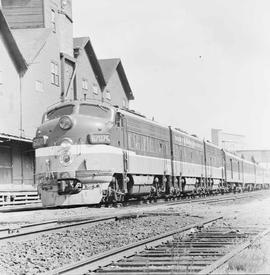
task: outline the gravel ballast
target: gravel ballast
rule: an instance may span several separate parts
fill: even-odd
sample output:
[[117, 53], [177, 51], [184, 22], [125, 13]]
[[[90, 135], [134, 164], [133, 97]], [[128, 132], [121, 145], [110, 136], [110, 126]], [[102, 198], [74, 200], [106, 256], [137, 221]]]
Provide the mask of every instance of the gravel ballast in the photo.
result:
[[0, 245], [0, 265], [7, 274], [35, 274], [52, 270], [66, 264], [82, 260], [93, 255], [118, 247], [132, 243], [186, 226], [187, 224], [196, 223], [199, 219], [195, 217], [190, 217], [186, 219], [182, 216], [150, 216], [103, 223], [93, 225], [85, 226], [80, 229], [69, 229], [63, 232], [56, 232], [48, 234], [44, 234], [39, 237], [26, 241], [8, 242], [4, 244]]

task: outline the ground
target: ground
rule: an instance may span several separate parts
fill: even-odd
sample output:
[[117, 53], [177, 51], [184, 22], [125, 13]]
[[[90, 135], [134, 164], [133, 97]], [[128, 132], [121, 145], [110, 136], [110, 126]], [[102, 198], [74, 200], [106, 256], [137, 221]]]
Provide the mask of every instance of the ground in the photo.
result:
[[[63, 219], [84, 218], [92, 216], [104, 216], [119, 213], [140, 212], [145, 211], [149, 212], [160, 211], [164, 211], [168, 212], [175, 211], [180, 212], [182, 217], [186, 220], [191, 220], [195, 217], [211, 219], [218, 216], [224, 216], [224, 224], [237, 227], [244, 226], [256, 227], [266, 229], [270, 229], [270, 191], [267, 191], [265, 195], [259, 198], [251, 198], [232, 202], [228, 201], [223, 203], [211, 204], [183, 204], [170, 206], [158, 205], [154, 205], [136, 206], [116, 209], [114, 208], [95, 208], [83, 207], [68, 209], [60, 209], [33, 211], [12, 213], [0, 213], [0, 226], [4, 227], [8, 226], [12, 227], [16, 224], [32, 223], [46, 220]], [[226, 265], [215, 272], [217, 274], [270, 274], [270, 233], [262, 240], [230, 261]]]

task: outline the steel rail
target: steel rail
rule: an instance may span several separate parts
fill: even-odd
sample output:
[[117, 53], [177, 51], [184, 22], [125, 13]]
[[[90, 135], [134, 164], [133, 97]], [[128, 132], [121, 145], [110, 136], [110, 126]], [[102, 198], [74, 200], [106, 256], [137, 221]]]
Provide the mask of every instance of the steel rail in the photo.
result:
[[222, 216], [216, 218], [188, 226], [175, 230], [150, 238], [134, 243], [118, 248], [113, 249], [108, 251], [88, 258], [88, 259], [77, 262], [51, 271], [44, 274], [48, 275], [57, 274], [84, 274], [90, 270], [93, 271], [97, 269], [101, 266], [107, 265], [114, 261], [120, 260], [121, 258], [133, 255], [140, 251], [144, 250], [146, 246], [156, 246], [162, 243], [172, 239], [175, 234], [183, 233], [194, 229], [203, 227], [203, 226], [214, 222], [223, 218]]
[[[249, 193], [249, 197], [257, 195], [256, 194], [265, 194], [265, 190], [257, 190], [255, 191], [251, 191], [255, 193], [253, 194], [255, 195], [250, 195], [250, 192], [246, 193], [239, 193], [235, 194], [231, 193], [227, 193], [223, 195], [219, 194], [217, 194], [213, 196], [207, 196], [203, 198], [181, 199], [180, 197], [172, 198], [174, 199], [168, 198], [166, 199], [162, 198], [158, 199], [157, 205], [175, 205], [191, 203], [197, 203], [218, 200], [220, 197], [220, 199], [231, 200], [237, 199], [246, 198]], [[45, 208], [41, 206], [26, 205], [23, 207], [18, 208], [16, 207], [0, 207], [0, 213], [14, 212], [25, 211], [46, 210], [50, 210], [59, 209], [59, 207], [51, 207]], [[140, 201], [135, 200], [137, 201], [128, 201], [126, 205], [128, 208], [128, 206], [133, 207], [141, 205], [147, 206], [148, 204], [149, 206], [153, 205], [152, 203], [140, 204], [139, 205]], [[86, 205], [78, 205], [78, 207], [89, 207]], [[63, 209], [67, 209], [71, 207], [65, 206], [64, 205]], [[125, 205], [125, 203], [118, 203], [118, 205]]]
[[234, 200], [243, 199], [251, 197], [256, 197], [256, 195], [265, 194], [265, 192], [261, 192], [261, 190], [252, 192], [259, 192], [257, 193], [252, 194], [248, 193], [242, 193], [232, 194], [232, 193], [220, 196], [211, 197], [199, 198], [184, 200], [179, 201], [167, 202], [168, 205], [176, 205], [190, 203], [206, 203], [219, 202], [223, 201]]
[[[6, 233], [10, 235], [0, 236], [0, 241], [10, 239], [14, 240], [23, 236], [32, 235], [40, 233], [45, 233], [51, 231], [55, 231], [69, 227], [80, 226], [86, 224], [97, 222], [113, 220], [125, 218], [159, 215], [181, 215], [177, 212], [168, 213], [170, 212], [165, 213], [157, 212], [159, 213], [153, 212], [142, 211], [139, 212], [124, 214], [116, 216], [115, 215], [111, 216], [98, 217], [79, 217], [68, 219], [60, 220], [62, 219], [54, 220], [50, 220], [37, 223], [27, 224], [26, 225], [12, 226], [0, 229], [0, 233], [8, 232]], [[174, 202], [168, 202], [164, 205], [174, 205], [180, 204], [206, 202], [214, 200], [216, 201], [216, 198], [208, 198], [210, 197], [202, 199], [197, 200], [195, 199], [186, 201]], [[49, 228], [46, 226], [51, 225], [60, 224], [67, 223], [69, 224], [54, 226]], [[227, 200], [235, 199], [235, 197], [231, 198], [224, 198], [223, 196], [222, 200], [229, 199]], [[32, 230], [34, 228], [40, 227], [45, 225], [45, 228], [41, 228]], [[29, 229], [29, 231], [23, 232], [20, 231]], [[152, 206], [151, 204], [144, 206]], [[165, 204], [158, 204], [163, 205]]]
[[[45, 233], [53, 231], [56, 231], [68, 228], [75, 227], [79, 227], [83, 225], [96, 223], [109, 221], [113, 221], [125, 218], [134, 218], [138, 217], [143, 216], [143, 214], [141, 215], [137, 213], [136, 214], [132, 213], [131, 214], [127, 214], [108, 216], [96, 218], [90, 218], [83, 221], [75, 222], [70, 221], [69, 223], [62, 225], [55, 226], [38, 229], [31, 230], [24, 232], [12, 234], [5, 236], [0, 237], [0, 241], [12, 240], [21, 239], [22, 237], [29, 236], [33, 236], [40, 233]], [[26, 227], [24, 228], [29, 228], [34, 227], [51, 224], [60, 223], [64, 223], [64, 221], [47, 221], [49, 222], [36, 223], [24, 226]]]
[[46, 221], [43, 221], [43, 222], [27, 224], [16, 226], [14, 226], [3, 228], [0, 229], [0, 232], [4, 232], [5, 231], [9, 232], [13, 230], [19, 230], [27, 228], [35, 227], [45, 225], [58, 223], [60, 221], [56, 220], [50, 220]]

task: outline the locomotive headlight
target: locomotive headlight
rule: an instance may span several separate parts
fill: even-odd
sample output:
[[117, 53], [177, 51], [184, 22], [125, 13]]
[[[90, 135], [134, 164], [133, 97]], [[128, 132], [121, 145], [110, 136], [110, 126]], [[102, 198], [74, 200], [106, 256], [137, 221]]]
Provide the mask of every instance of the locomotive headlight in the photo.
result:
[[72, 139], [68, 138], [64, 138], [60, 145], [61, 147], [65, 148], [70, 147], [73, 143]]
[[73, 125], [72, 119], [68, 116], [65, 116], [61, 117], [59, 121], [59, 125], [61, 129], [66, 130], [70, 129]]

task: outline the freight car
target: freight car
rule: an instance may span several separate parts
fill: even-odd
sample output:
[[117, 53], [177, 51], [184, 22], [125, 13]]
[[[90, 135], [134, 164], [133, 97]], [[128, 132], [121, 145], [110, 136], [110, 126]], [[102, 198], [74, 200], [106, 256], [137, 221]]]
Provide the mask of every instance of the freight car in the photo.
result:
[[43, 116], [41, 125], [37, 130], [36, 136], [33, 141], [33, 145], [36, 150], [36, 180], [43, 205], [50, 206], [97, 204], [104, 202], [121, 202], [134, 198], [155, 199], [161, 197], [174, 197], [188, 195], [202, 195], [214, 193], [241, 190], [250, 190], [263, 187], [270, 183], [270, 177], [269, 172], [252, 162], [247, 161], [225, 151], [211, 143], [190, 135], [180, 130], [160, 124], [134, 112], [105, 104], [92, 101], [75, 101], [59, 103], [48, 110]]

